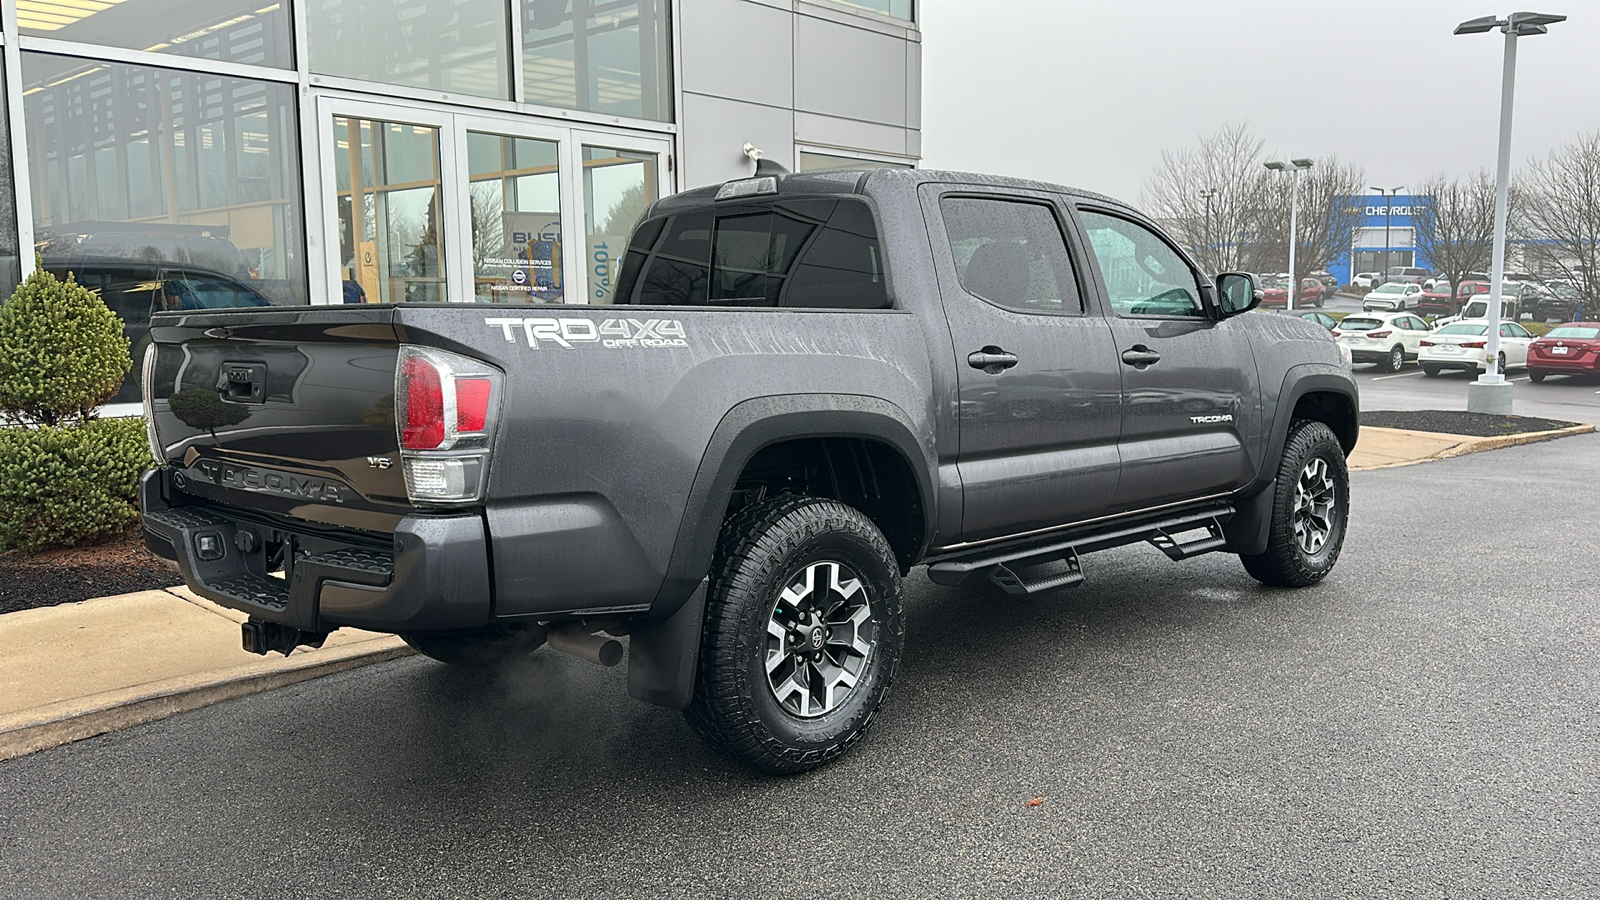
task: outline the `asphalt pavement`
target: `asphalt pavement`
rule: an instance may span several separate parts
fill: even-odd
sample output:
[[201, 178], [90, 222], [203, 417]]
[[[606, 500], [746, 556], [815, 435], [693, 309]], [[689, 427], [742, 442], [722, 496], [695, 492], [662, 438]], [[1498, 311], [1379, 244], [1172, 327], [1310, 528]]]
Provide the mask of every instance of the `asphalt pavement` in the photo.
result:
[[845, 760], [803, 777], [757, 778], [702, 747], [677, 714], [628, 701], [623, 674], [543, 651], [511, 674], [472, 677], [418, 657], [374, 665], [0, 763], [0, 897], [619, 897], [1274, 896], [1594, 897], [1600, 894], [1600, 627], [1596, 623], [1600, 486], [1572, 474], [1600, 467], [1600, 435], [1587, 435], [1415, 466], [1355, 474], [1352, 533], [1334, 575], [1311, 590], [1262, 589], [1224, 554], [1173, 564], [1151, 548], [1124, 548], [1086, 558], [1087, 586], [1020, 603], [983, 588], [943, 589], [914, 574], [908, 588], [908, 656], [873, 735]]

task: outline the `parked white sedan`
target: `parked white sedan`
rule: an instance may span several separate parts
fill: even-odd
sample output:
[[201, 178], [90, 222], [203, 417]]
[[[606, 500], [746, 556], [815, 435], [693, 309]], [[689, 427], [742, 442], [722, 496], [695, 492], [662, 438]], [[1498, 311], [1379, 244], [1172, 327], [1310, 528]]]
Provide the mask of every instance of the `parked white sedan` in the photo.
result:
[[1365, 289], [1370, 289], [1374, 287], [1377, 280], [1380, 276], [1380, 273], [1372, 272], [1354, 274], [1351, 282], [1352, 286]]
[[1349, 351], [1354, 363], [1376, 362], [1381, 370], [1398, 371], [1407, 359], [1417, 358], [1421, 342], [1429, 332], [1429, 327], [1418, 315], [1403, 313], [1368, 313], [1347, 315], [1331, 333], [1341, 346]]
[[[1462, 369], [1474, 373], [1487, 370], [1489, 357], [1487, 347], [1489, 326], [1487, 320], [1467, 320], [1445, 325], [1424, 337], [1420, 344], [1418, 359], [1425, 375], [1435, 376], [1445, 369]], [[1519, 324], [1512, 322], [1500, 322], [1499, 369], [1503, 372], [1509, 368], [1525, 368], [1534, 336]]]
[[1365, 295], [1362, 306], [1364, 312], [1395, 312], [1417, 308], [1424, 290], [1420, 284], [1403, 282], [1390, 282], [1382, 285]]

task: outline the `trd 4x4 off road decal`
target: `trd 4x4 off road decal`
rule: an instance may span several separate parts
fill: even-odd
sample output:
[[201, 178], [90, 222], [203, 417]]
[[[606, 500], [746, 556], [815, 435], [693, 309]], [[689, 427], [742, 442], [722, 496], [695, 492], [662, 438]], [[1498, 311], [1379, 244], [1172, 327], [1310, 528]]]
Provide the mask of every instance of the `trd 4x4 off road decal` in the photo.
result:
[[661, 348], [687, 348], [682, 321], [667, 319], [605, 319], [598, 322], [581, 318], [525, 317], [489, 317], [484, 320], [487, 326], [501, 328], [507, 342], [515, 342], [520, 329], [530, 348], [538, 349], [542, 342], [571, 350], [582, 345], [595, 345], [616, 349]]

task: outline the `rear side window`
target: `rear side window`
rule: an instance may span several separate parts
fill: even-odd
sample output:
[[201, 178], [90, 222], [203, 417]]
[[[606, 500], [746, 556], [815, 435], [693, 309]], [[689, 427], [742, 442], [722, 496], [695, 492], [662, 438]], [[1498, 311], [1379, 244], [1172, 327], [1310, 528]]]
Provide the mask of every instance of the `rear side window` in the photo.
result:
[[617, 303], [635, 305], [879, 309], [889, 305], [876, 226], [869, 206], [857, 199], [807, 199], [713, 207], [644, 221], [635, 232], [618, 282]]
[[1024, 312], [1082, 313], [1082, 306], [1068, 252], [1058, 221], [1051, 207], [1040, 203], [972, 197], [946, 197], [939, 202], [960, 283], [964, 291], [999, 306]]

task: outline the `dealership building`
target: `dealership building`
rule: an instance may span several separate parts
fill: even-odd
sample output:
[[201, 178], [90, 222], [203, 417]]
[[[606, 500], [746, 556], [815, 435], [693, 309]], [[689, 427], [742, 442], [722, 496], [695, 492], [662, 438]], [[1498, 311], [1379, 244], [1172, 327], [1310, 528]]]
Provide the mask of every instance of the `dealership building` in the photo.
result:
[[1352, 205], [1360, 208], [1359, 222], [1353, 233], [1350, 250], [1328, 266], [1328, 272], [1337, 278], [1341, 284], [1349, 284], [1353, 274], [1369, 272], [1384, 272], [1390, 267], [1398, 266], [1431, 268], [1430, 263], [1417, 249], [1413, 216], [1420, 204], [1431, 202], [1431, 197], [1416, 195], [1368, 195], [1350, 198]]
[[74, 271], [121, 315], [137, 343], [153, 310], [245, 305], [367, 302], [608, 303], [618, 249], [645, 204], [663, 194], [750, 174], [752, 149], [796, 171], [862, 165], [912, 166], [920, 155], [921, 47], [913, 0], [6, 0], [0, 4], [0, 146], [0, 287], [6, 296], [39, 256], [51, 271]]

